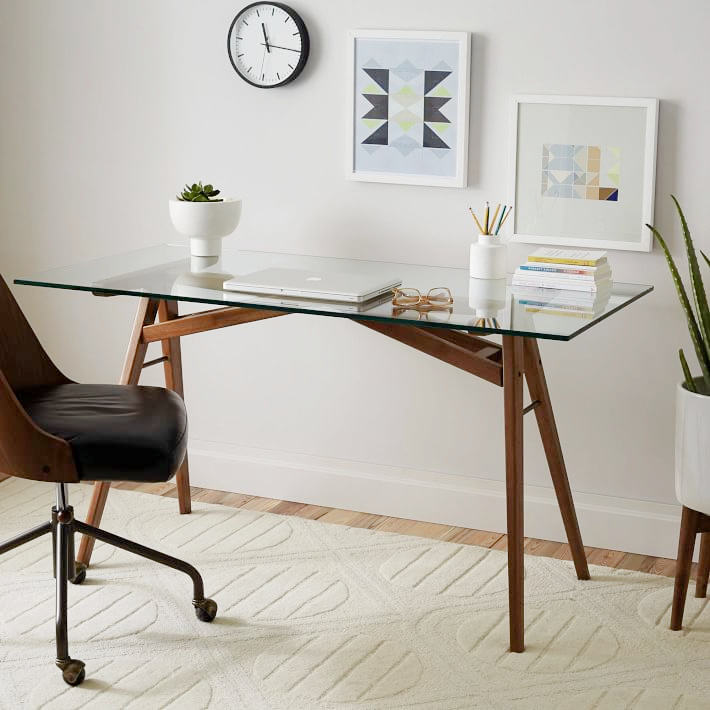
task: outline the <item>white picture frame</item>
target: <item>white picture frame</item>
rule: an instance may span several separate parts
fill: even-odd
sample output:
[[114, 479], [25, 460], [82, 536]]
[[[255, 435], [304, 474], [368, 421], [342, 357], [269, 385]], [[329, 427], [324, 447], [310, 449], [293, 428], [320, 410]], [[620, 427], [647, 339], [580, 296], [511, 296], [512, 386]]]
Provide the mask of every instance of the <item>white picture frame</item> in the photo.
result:
[[470, 33], [461, 32], [372, 30], [350, 30], [347, 43], [347, 178], [357, 181], [451, 187], [463, 188], [467, 183], [470, 64]]
[[652, 246], [652, 234], [645, 224], [654, 222], [654, 211], [658, 106], [658, 99], [540, 95], [516, 95], [512, 98], [511, 121], [512, 144], [509, 196], [514, 209], [511, 241], [551, 245], [650, 252]]

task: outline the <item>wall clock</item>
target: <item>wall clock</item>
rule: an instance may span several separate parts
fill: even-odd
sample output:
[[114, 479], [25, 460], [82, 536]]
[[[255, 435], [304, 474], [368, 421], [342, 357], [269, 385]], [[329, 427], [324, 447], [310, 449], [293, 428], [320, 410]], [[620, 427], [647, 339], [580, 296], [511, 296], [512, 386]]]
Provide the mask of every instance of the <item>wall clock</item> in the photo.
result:
[[230, 61], [235, 70], [245, 81], [259, 88], [271, 88], [284, 85], [292, 81], [302, 72], [309, 54], [309, 36], [304, 22], [294, 10], [284, 4], [273, 2], [257, 2], [244, 7], [233, 20], [228, 33], [228, 49]]

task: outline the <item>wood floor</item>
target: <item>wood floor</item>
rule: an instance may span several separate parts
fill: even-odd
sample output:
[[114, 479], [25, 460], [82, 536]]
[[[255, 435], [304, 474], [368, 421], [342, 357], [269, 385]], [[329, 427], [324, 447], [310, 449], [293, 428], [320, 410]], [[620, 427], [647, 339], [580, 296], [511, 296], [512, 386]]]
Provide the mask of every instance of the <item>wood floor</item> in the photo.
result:
[[[225, 492], [192, 487], [192, 500], [283, 515], [287, 515], [356, 527], [373, 529], [504, 550], [507, 544], [506, 535], [472, 529], [396, 518], [353, 511]], [[675, 575], [675, 560], [647, 556], [619, 551], [585, 547], [589, 564], [644, 572], [670, 577]], [[532, 538], [525, 538], [524, 553], [566, 560], [571, 560], [569, 545]], [[114, 487], [126, 490], [136, 490], [173, 498], [178, 497], [174, 483], [156, 484], [118, 483]], [[692, 573], [694, 578], [696, 567], [694, 563]]]

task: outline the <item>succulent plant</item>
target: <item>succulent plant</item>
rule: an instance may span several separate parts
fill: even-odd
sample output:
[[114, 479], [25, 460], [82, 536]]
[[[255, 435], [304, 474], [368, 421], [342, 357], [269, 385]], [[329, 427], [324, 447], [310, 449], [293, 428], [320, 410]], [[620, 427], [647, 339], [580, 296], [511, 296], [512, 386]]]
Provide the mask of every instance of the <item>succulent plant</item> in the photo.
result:
[[[652, 225], [645, 225], [650, 229], [664, 251], [679, 298], [687, 319], [690, 334], [701, 369], [704, 388], [704, 394], [710, 394], [710, 308], [705, 290], [695, 249], [684, 214], [675, 196], [671, 195], [679, 214], [685, 242], [693, 302], [692, 304], [675, 263], [661, 234]], [[692, 392], [699, 391], [691, 373], [682, 347], [678, 352], [683, 371], [686, 389]], [[702, 257], [710, 268], [710, 259], [701, 251]]]
[[203, 186], [201, 182], [190, 185], [185, 184], [185, 188], [177, 198], [180, 201], [205, 202], [216, 202], [223, 201], [222, 198], [213, 199], [221, 192], [217, 190], [210, 184]]

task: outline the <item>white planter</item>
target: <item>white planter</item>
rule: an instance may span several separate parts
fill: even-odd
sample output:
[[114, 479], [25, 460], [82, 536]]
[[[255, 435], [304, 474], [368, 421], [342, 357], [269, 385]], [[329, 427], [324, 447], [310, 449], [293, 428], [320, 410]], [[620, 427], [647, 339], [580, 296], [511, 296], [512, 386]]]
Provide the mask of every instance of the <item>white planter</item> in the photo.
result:
[[183, 236], [190, 238], [191, 254], [195, 256], [219, 256], [221, 252], [221, 239], [233, 232], [239, 224], [242, 208], [242, 199], [232, 199], [228, 198], [221, 202], [193, 202], [174, 199], [169, 200], [170, 217], [176, 230]]
[[[677, 388], [676, 407], [675, 481], [677, 498], [686, 507], [710, 515], [710, 393], [700, 394], [690, 392], [680, 383]], [[700, 392], [704, 391], [702, 378], [696, 378], [695, 383]]]

